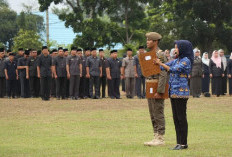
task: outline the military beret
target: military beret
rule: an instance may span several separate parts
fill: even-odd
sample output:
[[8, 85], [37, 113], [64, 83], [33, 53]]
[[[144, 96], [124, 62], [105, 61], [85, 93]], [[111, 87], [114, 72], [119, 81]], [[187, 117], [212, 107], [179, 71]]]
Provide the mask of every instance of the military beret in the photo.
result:
[[66, 48], [62, 50], [65, 52], [69, 50]]
[[147, 39], [155, 41], [155, 40], [159, 40], [163, 38], [162, 37], [159, 33], [154, 32], [150, 32], [146, 34]]
[[109, 53], [111, 54], [116, 52], [117, 54], [117, 50], [113, 50]]
[[81, 51], [83, 50], [79, 48], [78, 50], [77, 48], [77, 51]]
[[132, 51], [132, 49], [130, 48], [128, 48], [127, 51]]
[[18, 51], [23, 51], [23, 48], [19, 48]]
[[4, 48], [0, 48], [0, 52], [4, 52], [5, 49]]
[[103, 49], [99, 49], [99, 51], [105, 51]]
[[57, 49], [54, 49], [50, 52], [52, 53], [57, 52]]
[[49, 48], [46, 46], [42, 46], [42, 50], [47, 49]]
[[139, 49], [144, 49], [144, 46], [139, 46]]

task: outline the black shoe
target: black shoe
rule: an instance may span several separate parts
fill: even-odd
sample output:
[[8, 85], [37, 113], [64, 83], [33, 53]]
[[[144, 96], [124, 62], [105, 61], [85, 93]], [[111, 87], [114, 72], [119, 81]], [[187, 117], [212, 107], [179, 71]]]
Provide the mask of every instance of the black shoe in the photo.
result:
[[177, 145], [171, 150], [181, 150], [189, 148], [188, 147], [188, 145]]
[[86, 99], [89, 97], [85, 96], [82, 98]]
[[102, 98], [106, 98], [104, 95]]
[[120, 97], [116, 97], [116, 99], [122, 99]]
[[80, 100], [80, 98], [78, 97], [76, 97], [75, 100]]
[[109, 98], [114, 99], [116, 98], [111, 96], [111, 97]]
[[96, 96], [95, 99], [100, 99], [100, 97], [98, 96]]

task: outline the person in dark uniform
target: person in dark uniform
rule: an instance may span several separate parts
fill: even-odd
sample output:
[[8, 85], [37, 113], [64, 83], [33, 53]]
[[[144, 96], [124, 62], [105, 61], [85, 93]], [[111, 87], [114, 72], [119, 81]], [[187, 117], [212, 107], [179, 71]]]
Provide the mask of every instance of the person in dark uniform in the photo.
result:
[[99, 49], [99, 55], [102, 67], [102, 77], [100, 79], [100, 86], [102, 90], [101, 91], [102, 98], [105, 98], [105, 94], [106, 82], [106, 58], [104, 57], [105, 53], [104, 55], [104, 50], [103, 49]]
[[[90, 97], [93, 99], [99, 99], [100, 97], [100, 87], [99, 85], [100, 77], [102, 77], [102, 67], [100, 59], [97, 56], [97, 52], [96, 48], [92, 48], [91, 54], [93, 54], [87, 59], [86, 64], [86, 72], [87, 78], [91, 79], [90, 80], [89, 83], [89, 89]], [[94, 85], [95, 93], [95, 97], [93, 94], [93, 87]]]
[[67, 79], [70, 79], [69, 92], [70, 99], [75, 100], [79, 100], [79, 91], [80, 77], [82, 77], [82, 67], [81, 60], [79, 56], [77, 56], [77, 49], [76, 47], [72, 47], [71, 50], [71, 56], [67, 57], [66, 61]]
[[[55, 73], [52, 73], [51, 86], [51, 97], [56, 97], [56, 80], [54, 74]], [[50, 56], [52, 57], [52, 63], [53, 61], [56, 57], [57, 57], [58, 53], [57, 49], [53, 49]]]
[[[124, 76], [121, 80], [122, 91], [125, 92], [126, 92], [126, 88], [125, 79]], [[127, 55], [125, 54], [123, 54], [123, 59], [127, 57]]]
[[227, 71], [228, 70], [227, 72], [229, 81], [229, 95], [232, 96], [232, 52], [228, 61]]
[[113, 50], [112, 52], [111, 50], [112, 56], [113, 57], [108, 59], [106, 67], [107, 79], [110, 80], [108, 85], [110, 85], [107, 87], [111, 89], [111, 99], [120, 99], [120, 93], [119, 89], [120, 83], [120, 79], [124, 78], [123, 77], [122, 71], [121, 66], [122, 68], [122, 63], [117, 57], [117, 50]]
[[30, 91], [31, 97], [34, 98], [38, 98], [40, 94], [40, 81], [37, 75], [37, 64], [38, 60], [37, 51], [34, 49], [32, 49], [32, 52], [30, 57], [28, 58], [27, 63], [27, 71], [26, 78], [29, 79]]
[[58, 55], [55, 59], [54, 57], [53, 64], [53, 70], [54, 76], [56, 80], [56, 94], [57, 100], [60, 100], [60, 98], [65, 99], [66, 95], [66, 82], [67, 78], [66, 65], [66, 58], [64, 56], [64, 52], [62, 47], [59, 47], [58, 50]]
[[4, 48], [0, 48], [0, 98], [3, 98], [5, 95], [6, 84], [5, 79], [5, 71], [4, 73], [5, 65], [5, 61], [4, 56], [5, 50]]
[[26, 78], [27, 61], [30, 52], [27, 50], [25, 50], [24, 55], [25, 56], [18, 59], [17, 67], [19, 74], [20, 83], [21, 87], [21, 97], [24, 98], [29, 98], [30, 96], [30, 90], [29, 83], [29, 79]]
[[[139, 61], [139, 55], [143, 53], [145, 53], [145, 51], [144, 46], [140, 46], [138, 52], [138, 53], [134, 58], [134, 67], [135, 71], [136, 85], [136, 93], [138, 98], [141, 99], [141, 98], [144, 99], [145, 97], [145, 78], [142, 74], [141, 67]], [[141, 87], [142, 85], [143, 89], [141, 91]]]
[[221, 94], [222, 86], [221, 87], [222, 77], [224, 77], [224, 75], [223, 64], [220, 56], [218, 52], [219, 51], [214, 51], [210, 60], [209, 66], [210, 78], [212, 78], [212, 92], [213, 96], [215, 94], [218, 98]]
[[[23, 57], [24, 53], [24, 52], [23, 48], [19, 48], [18, 50], [18, 54], [14, 57], [14, 60], [17, 64], [18, 62], [18, 60]], [[21, 89], [20, 80], [18, 80], [20, 79], [16, 80], [16, 96], [19, 97], [21, 96]], [[19, 76], [20, 78], [20, 75]]]
[[7, 86], [7, 94], [8, 98], [15, 98], [16, 92], [16, 80], [18, 80], [18, 76], [17, 63], [14, 59], [14, 53], [10, 53], [9, 56], [9, 60], [5, 62], [5, 74]]
[[202, 89], [201, 82], [203, 76], [204, 78], [203, 73], [204, 73], [203, 70], [203, 66], [202, 61], [200, 57], [200, 50], [196, 49], [194, 49], [194, 61], [193, 63], [191, 72], [189, 76], [190, 80], [190, 94], [195, 98], [200, 98]]
[[203, 54], [202, 59], [203, 67], [204, 75], [203, 73], [204, 77], [202, 79], [202, 93], [209, 93], [210, 78], [209, 75], [209, 61], [210, 61], [208, 57], [208, 53], [206, 52], [204, 53]]
[[[66, 79], [66, 99], [69, 98], [69, 79]], [[69, 57], [69, 52], [67, 48], [66, 48], [62, 51], [64, 51], [64, 56], [67, 60], [68, 55]], [[67, 78], [67, 77], [66, 76], [66, 78]]]
[[[110, 82], [111, 80], [107, 78], [107, 87], [108, 93], [108, 97], [112, 98], [112, 89], [110, 87]], [[107, 65], [110, 59], [113, 58], [113, 51], [114, 50], [110, 51], [110, 57], [106, 59], [106, 65]], [[106, 73], [107, 75], [107, 71], [106, 69]]]
[[223, 66], [223, 72], [225, 77], [222, 78], [222, 83], [221, 84], [222, 88], [221, 91], [221, 95], [226, 95], [227, 91], [227, 76], [226, 78], [227, 74], [227, 60], [224, 54], [224, 50], [223, 49], [219, 49], [221, 50], [218, 50], [220, 56], [222, 60]]
[[[86, 48], [85, 50], [85, 54], [84, 59], [85, 57], [84, 61], [85, 59], [85, 64], [83, 61], [83, 68], [85, 75], [85, 95], [88, 95], [86, 96], [90, 98], [91, 96], [90, 97], [89, 86], [89, 78], [87, 78], [86, 68], [87, 58], [90, 57], [91, 53], [90, 48]], [[85, 65], [85, 69], [84, 67]]]
[[47, 46], [43, 46], [42, 49], [42, 53], [38, 60], [37, 70], [38, 76], [39, 79], [40, 77], [41, 93], [42, 100], [48, 101], [50, 98], [51, 86], [52, 68], [52, 58], [49, 54], [49, 52]]

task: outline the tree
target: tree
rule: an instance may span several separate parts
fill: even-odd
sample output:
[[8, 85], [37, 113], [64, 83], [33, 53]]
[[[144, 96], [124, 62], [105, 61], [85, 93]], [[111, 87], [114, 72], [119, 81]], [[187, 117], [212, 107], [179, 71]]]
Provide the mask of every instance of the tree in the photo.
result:
[[40, 36], [39, 36], [37, 32], [29, 30], [26, 30], [20, 29], [17, 35], [14, 39], [14, 45], [13, 50], [16, 51], [17, 51], [18, 48], [22, 48], [27, 49], [32, 48], [37, 49], [41, 49], [42, 45], [42, 40]]
[[50, 5], [53, 1], [56, 4], [62, 3], [68, 7], [64, 9], [55, 9], [54, 12], [58, 15], [61, 20], [65, 21], [66, 27], [72, 27], [77, 36], [73, 44], [77, 44], [82, 47], [94, 47], [101, 47], [105, 46], [112, 47], [119, 43], [128, 44], [133, 42], [144, 41], [145, 28], [148, 28], [148, 24], [142, 19], [146, 16], [144, 12], [147, 0], [111, 0], [113, 1], [105, 0], [54, 0], [45, 1], [43, 0], [39, 0], [40, 6], [40, 11], [45, 11]]
[[4, 45], [8, 45], [10, 49], [13, 43], [13, 38], [17, 33], [17, 26], [16, 22], [17, 16], [16, 12], [15, 12], [11, 10], [5, 0], [0, 0], [0, 33], [0, 43], [1, 41]]

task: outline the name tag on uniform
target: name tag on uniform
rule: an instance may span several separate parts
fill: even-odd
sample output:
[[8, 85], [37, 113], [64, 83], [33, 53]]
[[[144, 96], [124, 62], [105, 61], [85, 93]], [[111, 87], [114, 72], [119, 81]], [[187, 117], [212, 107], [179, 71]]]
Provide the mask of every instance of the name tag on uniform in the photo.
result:
[[146, 56], [145, 58], [146, 62], [147, 60], [151, 60], [151, 56]]

